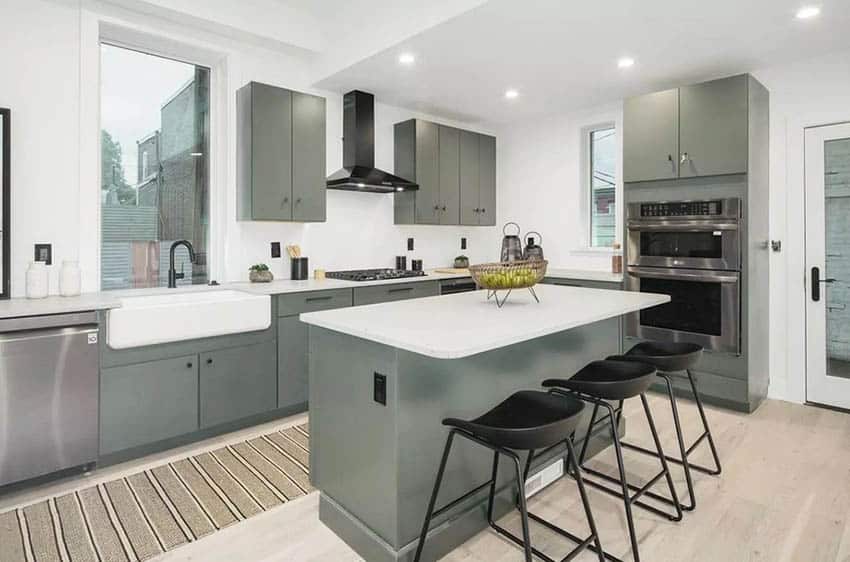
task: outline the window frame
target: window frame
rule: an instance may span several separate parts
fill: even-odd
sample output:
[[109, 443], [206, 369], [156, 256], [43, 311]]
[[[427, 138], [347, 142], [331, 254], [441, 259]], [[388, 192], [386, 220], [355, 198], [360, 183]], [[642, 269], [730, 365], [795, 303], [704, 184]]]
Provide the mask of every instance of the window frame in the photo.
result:
[[89, 264], [93, 272], [92, 289], [101, 291], [101, 246], [102, 242], [101, 221], [102, 206], [99, 181], [101, 165], [100, 135], [102, 126], [100, 97], [101, 83], [100, 50], [103, 43], [206, 68], [210, 70], [210, 127], [208, 169], [208, 189], [209, 245], [207, 255], [207, 279], [222, 281], [226, 276], [226, 230], [227, 226], [226, 203], [228, 136], [228, 104], [227, 87], [229, 79], [228, 54], [197, 44], [186, 43], [183, 39], [138, 27], [132, 28], [90, 12], [83, 18], [82, 34], [88, 38], [80, 76], [92, 78], [84, 82], [84, 99], [82, 112], [92, 125], [86, 152], [90, 155], [81, 169], [81, 186], [87, 185], [87, 199], [93, 203], [93, 207], [81, 206], [80, 213], [84, 223], [92, 219], [92, 227], [80, 235], [82, 239], [90, 241], [91, 250], [81, 253], [81, 262]]
[[620, 149], [620, 130], [616, 121], [611, 120], [597, 123], [581, 128], [580, 135], [581, 157], [581, 179], [580, 184], [582, 192], [582, 209], [584, 246], [583, 251], [591, 253], [614, 253], [613, 244], [609, 246], [593, 245], [593, 190], [592, 181], [593, 163], [592, 144], [593, 134], [597, 132], [612, 129], [617, 137], [615, 141], [615, 162], [613, 183], [615, 211], [614, 216], [615, 221], [613, 243], [621, 243], [620, 226], [621, 191], [619, 187], [620, 183], [620, 157], [616, 154]]

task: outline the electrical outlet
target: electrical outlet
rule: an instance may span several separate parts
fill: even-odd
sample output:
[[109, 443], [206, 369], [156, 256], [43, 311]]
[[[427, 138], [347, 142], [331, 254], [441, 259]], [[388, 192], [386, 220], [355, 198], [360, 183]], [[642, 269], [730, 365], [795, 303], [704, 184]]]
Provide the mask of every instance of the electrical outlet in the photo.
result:
[[281, 256], [281, 247], [280, 242], [271, 242], [271, 257], [274, 258], [280, 258]]
[[407, 239], [407, 250], [409, 251], [413, 251], [414, 249], [414, 239], [415, 238], [411, 237]]
[[466, 250], [467, 248], [467, 238], [465, 237], [461, 237], [461, 244], [460, 246], [461, 250]]
[[34, 251], [34, 261], [46, 262], [46, 265], [52, 265], [52, 244], [35, 244]]
[[387, 389], [387, 376], [374, 371], [374, 401], [386, 407]]

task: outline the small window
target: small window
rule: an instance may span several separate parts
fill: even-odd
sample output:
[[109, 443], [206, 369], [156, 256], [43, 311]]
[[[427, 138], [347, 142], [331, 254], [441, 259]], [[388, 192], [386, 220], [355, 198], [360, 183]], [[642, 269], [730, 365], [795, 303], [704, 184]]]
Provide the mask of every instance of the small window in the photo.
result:
[[193, 264], [185, 247], [178, 247], [175, 257], [175, 269], [184, 275], [177, 284], [202, 284], [207, 282], [207, 255], [209, 243], [209, 167], [207, 158], [210, 135], [210, 72], [208, 68], [101, 43], [101, 289], [116, 289], [167, 286], [170, 246], [174, 241], [187, 239], [195, 249], [196, 259]]
[[591, 247], [612, 247], [615, 241], [616, 227], [616, 180], [615, 176], [616, 160], [616, 131], [614, 127], [605, 127], [590, 130], [588, 139], [589, 169], [588, 185], [590, 198], [589, 223], [590, 228], [589, 237]]

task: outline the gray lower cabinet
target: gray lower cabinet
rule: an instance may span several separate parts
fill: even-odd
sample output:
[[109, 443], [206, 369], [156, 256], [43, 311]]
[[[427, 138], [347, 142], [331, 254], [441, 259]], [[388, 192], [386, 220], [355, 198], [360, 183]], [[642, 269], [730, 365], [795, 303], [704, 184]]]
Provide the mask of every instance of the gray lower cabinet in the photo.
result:
[[277, 388], [276, 349], [275, 342], [272, 340], [262, 343], [219, 350], [200, 354], [199, 398], [200, 408], [200, 427], [205, 428], [251, 416], [275, 409]]
[[333, 289], [280, 295], [276, 297], [278, 315], [277, 326], [277, 407], [293, 411], [305, 409], [308, 398], [308, 326], [300, 321], [299, 314], [309, 312], [348, 307], [352, 305], [353, 295], [352, 289]]
[[308, 401], [308, 326], [300, 321], [298, 315], [278, 318], [278, 385], [277, 404], [279, 408], [289, 408], [304, 404]]
[[198, 429], [198, 355], [188, 355], [137, 364], [119, 366], [102, 369], [100, 387], [100, 454], [103, 455], [193, 432]]
[[418, 183], [420, 190], [394, 194], [394, 224], [494, 225], [496, 206], [496, 141], [495, 137], [415, 119], [395, 124], [394, 135], [395, 174]]
[[260, 83], [252, 82], [237, 90], [237, 215], [239, 220], [257, 220], [314, 222], [325, 220], [326, 129], [325, 99], [320, 97]]
[[625, 101], [623, 123], [623, 176], [626, 183], [634, 182], [747, 173], [748, 169], [749, 117], [751, 88], [760, 86], [750, 75], [739, 75], [632, 98]]
[[440, 286], [438, 281], [422, 281], [385, 285], [381, 285], [358, 288], [354, 288], [353, 293], [353, 297], [354, 305], [357, 306], [426, 297], [431, 296], [436, 296], [440, 294]]

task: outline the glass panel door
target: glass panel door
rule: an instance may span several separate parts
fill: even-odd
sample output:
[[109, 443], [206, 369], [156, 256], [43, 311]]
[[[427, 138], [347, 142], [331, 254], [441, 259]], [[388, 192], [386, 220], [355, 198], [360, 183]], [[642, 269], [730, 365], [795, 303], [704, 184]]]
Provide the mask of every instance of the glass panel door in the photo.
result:
[[850, 288], [850, 124], [812, 128], [806, 131], [806, 256], [808, 277], [807, 322], [807, 401], [850, 409]]

